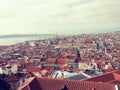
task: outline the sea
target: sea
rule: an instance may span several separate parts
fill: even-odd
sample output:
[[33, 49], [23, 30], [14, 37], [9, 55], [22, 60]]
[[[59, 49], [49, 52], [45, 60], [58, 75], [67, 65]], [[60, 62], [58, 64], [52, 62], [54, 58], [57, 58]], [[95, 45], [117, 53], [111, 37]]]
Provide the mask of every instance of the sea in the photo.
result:
[[26, 42], [24, 41], [37, 40], [41, 40], [51, 38], [55, 38], [57, 36], [55, 35], [38, 35], [40, 36], [36, 35], [38, 36], [31, 36], [27, 37], [29, 36], [25, 37], [8, 37], [0, 38], [0, 46], [7, 45], [13, 45], [19, 43]]

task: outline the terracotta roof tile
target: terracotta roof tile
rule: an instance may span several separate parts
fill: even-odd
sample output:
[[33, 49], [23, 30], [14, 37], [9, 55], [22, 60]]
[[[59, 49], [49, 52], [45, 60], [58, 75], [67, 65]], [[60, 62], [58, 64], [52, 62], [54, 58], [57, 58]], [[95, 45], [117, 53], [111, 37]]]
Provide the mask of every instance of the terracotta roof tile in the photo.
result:
[[43, 66], [45, 67], [42, 69], [48, 70], [46, 71], [51, 72], [52, 71], [54, 67], [52, 66]]
[[56, 60], [56, 63], [59, 64], [66, 64], [67, 63], [67, 59], [65, 58], [60, 58]]
[[49, 58], [48, 57], [47, 62], [54, 62], [52, 63], [56, 62], [56, 58]]
[[98, 82], [107, 82], [113, 80], [115, 80], [114, 75], [112, 73], [108, 73], [110, 74], [107, 74], [95, 77], [87, 79], [85, 81]]
[[[84, 81], [73, 80], [69, 80], [57, 79], [41, 78], [34, 78], [34, 80], [30, 83], [27, 85], [25, 85], [30, 87], [30, 90], [62, 90], [60, 89], [64, 86], [62, 85], [66, 85], [67, 89], [70, 90], [92, 90], [90, 89], [95, 88], [97, 90], [115, 90], [115, 88], [114, 84], [97, 83]], [[25, 90], [21, 88], [21, 89], [18, 90]]]
[[38, 67], [28, 67], [27, 69], [26, 67], [26, 72], [38, 72], [42, 71], [42, 69]]
[[108, 72], [114, 71], [115, 70], [111, 65], [108, 69], [104, 69], [103, 72], [107, 73]]
[[[107, 83], [112, 83], [116, 84], [114, 83], [118, 82], [116, 83], [120, 82], [120, 73], [119, 75], [120, 71], [120, 70], [118, 71], [116, 71], [109, 73], [99, 76], [93, 77], [94, 78], [85, 79], [84, 81], [98, 82]], [[120, 83], [119, 83], [119, 84], [120, 84]]]

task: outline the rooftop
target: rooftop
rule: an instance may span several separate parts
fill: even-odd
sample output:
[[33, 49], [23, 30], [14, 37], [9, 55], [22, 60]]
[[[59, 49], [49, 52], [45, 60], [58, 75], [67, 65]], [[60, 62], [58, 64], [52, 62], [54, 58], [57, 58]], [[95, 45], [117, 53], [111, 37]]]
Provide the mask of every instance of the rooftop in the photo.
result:
[[35, 77], [27, 84], [26, 84], [18, 89], [19, 90], [61, 90], [64, 84], [67, 88], [67, 90], [92, 90], [94, 88], [97, 90], [116, 90], [115, 87], [115, 85], [114, 84], [106, 83], [101, 83], [95, 82], [97, 83], [85, 81], [68, 80], [58, 79], [42, 78], [38, 78], [36, 77], [35, 79]]

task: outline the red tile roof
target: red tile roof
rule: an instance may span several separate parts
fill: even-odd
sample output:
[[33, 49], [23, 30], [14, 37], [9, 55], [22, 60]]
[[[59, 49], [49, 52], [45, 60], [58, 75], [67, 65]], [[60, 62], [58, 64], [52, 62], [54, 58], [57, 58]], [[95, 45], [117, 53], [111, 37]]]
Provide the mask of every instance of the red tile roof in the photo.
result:
[[97, 82], [107, 82], [113, 80], [115, 80], [113, 73], [108, 73], [110, 74], [107, 74], [95, 77], [87, 79], [84, 81], [88, 81]]
[[[66, 85], [67, 89], [70, 90], [92, 90], [94, 88], [96, 90], [115, 90], [115, 85], [113, 84], [99, 83], [95, 82], [97, 83], [85, 81], [71, 80], [56, 79], [44, 78], [34, 78], [32, 81], [23, 87], [18, 89], [19, 90], [62, 90], [60, 89], [64, 86], [62, 85]], [[25, 87], [29, 87], [31, 89], [24, 89]]]
[[6, 49], [11, 46], [3, 45], [5, 46], [0, 46], [0, 49]]
[[41, 68], [39, 67], [30, 67], [26, 69], [26, 72], [32, 73], [35, 72], [40, 72], [43, 76], [44, 77], [48, 77], [51, 73], [54, 67], [52, 66], [42, 66]]
[[[94, 78], [85, 79], [84, 81], [98, 82], [107, 83], [114, 83], [114, 85], [117, 81], [117, 83], [120, 82], [120, 70], [118, 71], [116, 71], [109, 73], [99, 76], [93, 77]], [[120, 86], [120, 83], [119, 84]]]
[[106, 73], [109, 72], [116, 70], [111, 66], [109, 66], [108, 69], [105, 69], [102, 71]]
[[56, 58], [49, 58], [48, 57], [47, 62], [54, 62], [52, 63], [56, 62]]
[[59, 64], [66, 64], [67, 63], [67, 59], [65, 58], [60, 58], [56, 60], [56, 63]]
[[45, 67], [42, 69], [48, 70], [46, 71], [51, 72], [52, 71], [54, 67], [52, 66], [43, 66]]
[[27, 69], [26, 67], [26, 72], [41, 72], [43, 70], [41, 68], [37, 67], [28, 67]]

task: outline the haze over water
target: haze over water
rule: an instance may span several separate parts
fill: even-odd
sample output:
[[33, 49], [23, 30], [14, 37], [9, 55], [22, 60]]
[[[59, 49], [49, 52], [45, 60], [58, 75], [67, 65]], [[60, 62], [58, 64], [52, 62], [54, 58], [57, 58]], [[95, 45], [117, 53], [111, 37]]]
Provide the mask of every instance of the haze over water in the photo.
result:
[[16, 37], [4, 38], [0, 38], [0, 45], [11, 45], [22, 42], [32, 40], [38, 40], [50, 38], [54, 38], [56, 36], [54, 35], [40, 35], [42, 36], [38, 36], [24, 37]]

